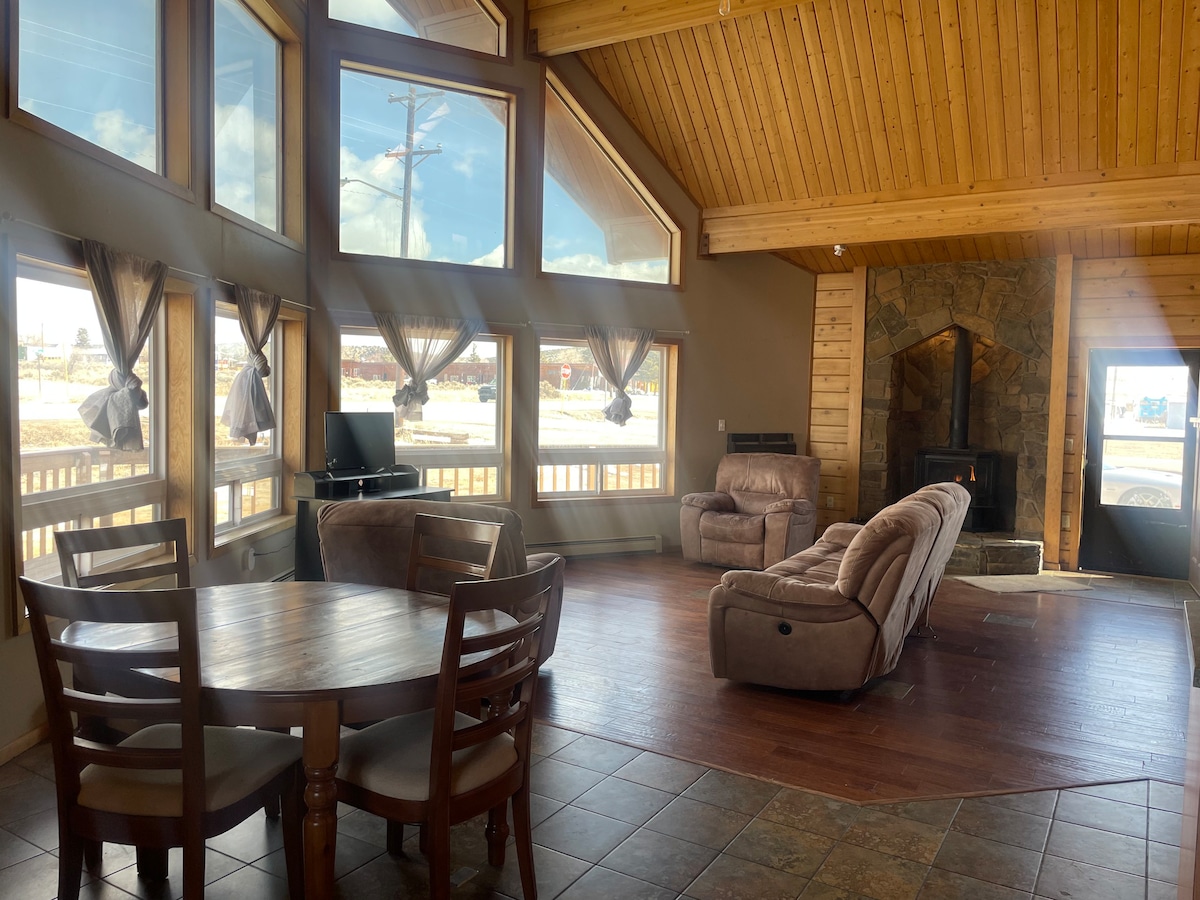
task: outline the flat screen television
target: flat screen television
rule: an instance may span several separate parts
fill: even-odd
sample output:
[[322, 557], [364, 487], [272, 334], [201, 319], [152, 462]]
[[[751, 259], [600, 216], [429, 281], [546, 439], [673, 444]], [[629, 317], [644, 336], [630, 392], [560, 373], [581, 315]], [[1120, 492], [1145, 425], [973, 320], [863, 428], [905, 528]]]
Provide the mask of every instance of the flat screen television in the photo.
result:
[[325, 419], [326, 470], [332, 473], [345, 475], [378, 473], [395, 465], [396, 453], [394, 434], [394, 417], [392, 412], [352, 412], [326, 411]]

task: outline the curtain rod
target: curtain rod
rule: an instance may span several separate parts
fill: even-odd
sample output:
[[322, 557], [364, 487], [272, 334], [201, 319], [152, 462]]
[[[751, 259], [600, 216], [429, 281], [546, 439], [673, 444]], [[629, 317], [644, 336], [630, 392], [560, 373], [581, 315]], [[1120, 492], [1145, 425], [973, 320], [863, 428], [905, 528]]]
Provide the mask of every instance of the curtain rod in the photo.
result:
[[[586, 328], [587, 324], [575, 323], [558, 323], [527, 321], [519, 323], [494, 321], [489, 320], [489, 324], [511, 327], [556, 328]], [[654, 333], [668, 336], [673, 335], [690, 336], [690, 330], [673, 330], [656, 328]]]
[[[16, 217], [10, 212], [6, 210], [0, 213], [0, 222], [11, 222], [45, 232], [72, 241], [82, 243], [82, 238], [41, 224]], [[168, 273], [185, 276], [203, 281], [210, 281], [230, 287], [235, 287], [235, 283], [215, 276], [194, 272], [174, 266], [168, 264]], [[281, 297], [285, 304], [311, 311], [314, 307]]]

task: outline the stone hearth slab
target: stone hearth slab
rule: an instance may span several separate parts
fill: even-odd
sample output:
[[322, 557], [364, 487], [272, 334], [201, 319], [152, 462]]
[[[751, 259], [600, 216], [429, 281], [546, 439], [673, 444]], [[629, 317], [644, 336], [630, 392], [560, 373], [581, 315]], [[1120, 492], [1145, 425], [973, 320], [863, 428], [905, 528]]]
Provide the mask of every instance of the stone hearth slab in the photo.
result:
[[1042, 570], [1043, 545], [1041, 541], [1015, 539], [1010, 533], [964, 533], [959, 538], [946, 568], [946, 575], [980, 575], [1037, 574]]

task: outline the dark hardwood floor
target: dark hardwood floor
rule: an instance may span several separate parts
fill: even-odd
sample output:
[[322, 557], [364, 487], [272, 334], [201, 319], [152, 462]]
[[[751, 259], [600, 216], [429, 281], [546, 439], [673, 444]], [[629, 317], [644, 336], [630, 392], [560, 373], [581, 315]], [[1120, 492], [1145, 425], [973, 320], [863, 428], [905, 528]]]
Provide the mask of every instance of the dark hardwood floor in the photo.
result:
[[1190, 678], [1182, 600], [1187, 584], [1126, 578], [1105, 580], [1089, 592], [1002, 595], [944, 580], [932, 610], [938, 640], [910, 636], [897, 670], [845, 701], [833, 695], [783, 691], [714, 679], [709, 668], [707, 645], [707, 594], [723, 570], [683, 561], [677, 554], [569, 559], [560, 635], [555, 654], [544, 669], [539, 714], [541, 721], [699, 763], [861, 802], [1051, 788], [1135, 779], [1182, 783]]

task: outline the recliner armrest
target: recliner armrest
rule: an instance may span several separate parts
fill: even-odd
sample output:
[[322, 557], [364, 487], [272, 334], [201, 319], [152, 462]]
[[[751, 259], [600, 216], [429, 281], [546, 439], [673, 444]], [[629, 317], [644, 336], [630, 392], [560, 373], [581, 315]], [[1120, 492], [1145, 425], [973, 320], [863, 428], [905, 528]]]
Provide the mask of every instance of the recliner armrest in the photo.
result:
[[820, 542], [830, 544], [844, 548], [848, 546], [864, 525], [845, 522], [838, 522], [828, 525], [821, 537]]
[[681, 499], [683, 505], [696, 507], [702, 509], [723, 512], [733, 512], [736, 508], [733, 498], [728, 494], [721, 492], [697, 492], [684, 495]]
[[784, 499], [771, 502], [764, 510], [764, 514], [787, 513], [806, 518], [815, 518], [816, 508], [812, 502], [806, 499]]
[[739, 571], [726, 573], [720, 585], [724, 592], [714, 591], [710, 596], [710, 603], [800, 621], [838, 621], [864, 614], [863, 608], [853, 600], [842, 595], [834, 584], [809, 582], [800, 578], [775, 575], [764, 572]]

